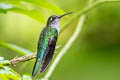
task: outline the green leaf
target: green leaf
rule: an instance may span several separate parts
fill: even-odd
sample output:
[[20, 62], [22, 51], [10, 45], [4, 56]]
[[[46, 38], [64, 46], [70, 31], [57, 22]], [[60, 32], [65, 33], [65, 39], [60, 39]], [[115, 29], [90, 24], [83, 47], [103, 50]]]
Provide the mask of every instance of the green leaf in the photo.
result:
[[2, 60], [4, 61], [0, 61], [0, 65], [10, 65], [12, 63], [8, 60]]
[[22, 80], [32, 80], [32, 78], [28, 75], [23, 75]]
[[[35, 5], [39, 7], [48, 9], [58, 14], [61, 14], [66, 13], [64, 11], [55, 5], [51, 3], [44, 0], [22, 0], [20, 1], [24, 1]], [[18, 1], [19, 0], [17, 0], [17, 1]]]
[[24, 14], [31, 17], [32, 18], [37, 20], [41, 22], [42, 23], [46, 22], [45, 21], [44, 16], [43, 18], [43, 13], [42, 15], [40, 11], [35, 9], [36, 8], [31, 8], [23, 7], [25, 6], [21, 4], [21, 6], [19, 3], [19, 6], [8, 4], [0, 3], [0, 13], [7, 13], [8, 11], [13, 12]]
[[4, 66], [0, 65], [0, 80], [20, 80], [21, 78], [19, 74], [17, 73], [12, 69], [6, 66]]
[[42, 8], [46, 8], [58, 14], [63, 14], [64, 12], [64, 11], [55, 5], [51, 3], [44, 0], [8, 0], [10, 1], [6, 0], [2, 0], [0, 1], [5, 2], [12, 3], [10, 2], [14, 3], [19, 2], [19, 3], [24, 2], [29, 3], [35, 6]]
[[0, 41], [0, 46], [10, 49], [10, 50], [14, 51], [23, 55], [29, 54], [33, 53], [31, 51], [23, 48], [19, 46], [13, 44], [2, 42], [4, 41]]
[[38, 7], [41, 7], [46, 8], [56, 13], [57, 14], [64, 14], [65, 12], [61, 9], [59, 8], [55, 5], [51, 3], [45, 2], [41, 3], [43, 4], [37, 4], [41, 6]]
[[45, 8], [51, 10], [51, 11], [56, 13], [57, 14], [62, 14], [65, 12], [63, 10], [59, 8], [55, 5], [43, 0], [1, 0], [0, 2], [3, 2], [1, 3], [0, 4], [0, 14], [2, 12], [3, 13], [7, 13], [8, 11], [13, 12], [24, 14], [31, 17], [32, 18], [39, 21], [39, 22], [44, 23], [45, 23], [45, 16], [46, 16], [42, 10], [42, 8]]
[[12, 63], [8, 60], [4, 60], [4, 59], [5, 58], [0, 56], [0, 65], [8, 65]]

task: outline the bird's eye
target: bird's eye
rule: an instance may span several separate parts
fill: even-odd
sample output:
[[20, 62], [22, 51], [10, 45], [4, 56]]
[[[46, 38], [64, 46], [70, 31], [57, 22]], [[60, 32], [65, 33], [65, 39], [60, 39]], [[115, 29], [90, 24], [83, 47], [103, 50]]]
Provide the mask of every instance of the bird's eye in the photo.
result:
[[51, 17], [50, 20], [51, 22], [55, 20], [57, 18], [55, 17]]
[[54, 18], [50, 18], [50, 21], [54, 20], [52, 19]]

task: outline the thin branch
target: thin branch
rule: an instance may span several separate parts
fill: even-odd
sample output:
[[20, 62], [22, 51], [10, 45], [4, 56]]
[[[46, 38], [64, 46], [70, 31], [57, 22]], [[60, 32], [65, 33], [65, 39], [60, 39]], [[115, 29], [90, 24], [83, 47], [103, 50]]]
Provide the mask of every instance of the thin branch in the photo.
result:
[[0, 65], [2, 65], [6, 66], [7, 64], [7, 66], [10, 65], [15, 66], [16, 62], [17, 63], [28, 61], [33, 59], [36, 58], [36, 53], [32, 53], [34, 54], [30, 54], [23, 56], [16, 58], [18, 57], [16, 57], [10, 60], [4, 60], [0, 61]]
[[[38, 53], [32, 53], [34, 54], [30, 54], [17, 58], [15, 58], [11, 60], [10, 59], [11, 65], [15, 65], [16, 63], [28, 61], [32, 59], [36, 58], [37, 54]], [[61, 45], [57, 46], [56, 46], [55, 50], [61, 47], [59, 46]]]
[[[0, 61], [0, 64], [3, 65], [13, 65], [13, 66], [17, 63], [28, 61], [32, 59], [36, 58], [36, 53], [32, 53], [24, 56], [18, 57], [16, 57], [10, 60], [4, 60]], [[58, 46], [56, 46], [55, 49], [56, 50], [61, 47], [60, 45]], [[56, 53], [56, 52], [55, 51], [55, 53]]]
[[17, 58], [12, 58], [14, 59], [10, 60], [12, 66], [13, 64], [13, 66], [17, 63], [28, 61], [32, 59], [36, 58], [36, 53], [32, 53], [34, 54], [30, 54]]

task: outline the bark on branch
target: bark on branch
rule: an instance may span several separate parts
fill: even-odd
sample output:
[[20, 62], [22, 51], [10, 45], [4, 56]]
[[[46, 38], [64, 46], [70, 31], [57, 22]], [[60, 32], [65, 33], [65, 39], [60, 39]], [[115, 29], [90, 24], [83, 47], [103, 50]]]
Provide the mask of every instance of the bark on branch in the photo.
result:
[[[0, 61], [0, 64], [3, 65], [10, 65], [15, 66], [16, 62], [17, 63], [28, 61], [36, 58], [37, 53], [31, 53], [33, 54], [24, 55], [26, 56], [16, 57], [10, 60], [6, 60]], [[56, 50], [61, 47], [60, 45], [58, 46], [56, 46], [55, 50]], [[55, 53], [56, 53], [56, 52], [55, 51]]]
[[10, 59], [11, 66], [12, 64], [14, 66], [16, 63], [28, 61], [32, 59], [36, 58], [36, 53], [32, 53], [34, 54], [29, 54], [21, 57], [15, 58], [14, 57], [11, 61]]

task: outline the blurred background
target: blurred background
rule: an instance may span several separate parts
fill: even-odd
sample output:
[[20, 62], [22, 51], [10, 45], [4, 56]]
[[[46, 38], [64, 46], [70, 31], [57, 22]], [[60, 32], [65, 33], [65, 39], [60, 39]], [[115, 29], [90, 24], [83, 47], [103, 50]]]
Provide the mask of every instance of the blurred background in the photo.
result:
[[[63, 56], [63, 57], [50, 78], [50, 80], [120, 80], [120, 3], [106, 3], [108, 4], [103, 4], [93, 9], [89, 12], [86, 20], [81, 32], [78, 37], [67, 52], [67, 54]], [[42, 23], [38, 21], [23, 14], [11, 12], [9, 12], [5, 14], [0, 14], [0, 40], [6, 42], [15, 44], [20, 46], [26, 49], [28, 49], [34, 52], [36, 52], [37, 42], [41, 31], [46, 24], [46, 22]], [[60, 21], [61, 28], [61, 30], [66, 21], [69, 20], [72, 16], [83, 8], [85, 7], [87, 0], [66, 0], [68, 1], [62, 0], [48, 0], [48, 3], [49, 2], [56, 5], [60, 8], [66, 12], [71, 12], [71, 11], [75, 12], [70, 16], [66, 17]], [[59, 37], [57, 44], [58, 45], [62, 45], [60, 46], [62, 47], [57, 50], [59, 52], [72, 35], [77, 24], [78, 19], [75, 19], [69, 26], [69, 27], [64, 30]], [[22, 75], [27, 74], [31, 75], [34, 62], [32, 60], [27, 62], [17, 64], [15, 67], [11, 66], [15, 71]], [[0, 56], [2, 56], [6, 59], [8, 60], [13, 58], [17, 56], [17, 57], [22, 55], [15, 52], [5, 48], [1, 47], [0, 48]], [[50, 12], [52, 11], [48, 11], [45, 15], [45, 21], [47, 21], [47, 18], [51, 15], [57, 13]], [[32, 79], [37, 79], [43, 77], [47, 71], [42, 74], [38, 73], [36, 77]], [[55, 57], [58, 54], [55, 54], [54, 59]]]

